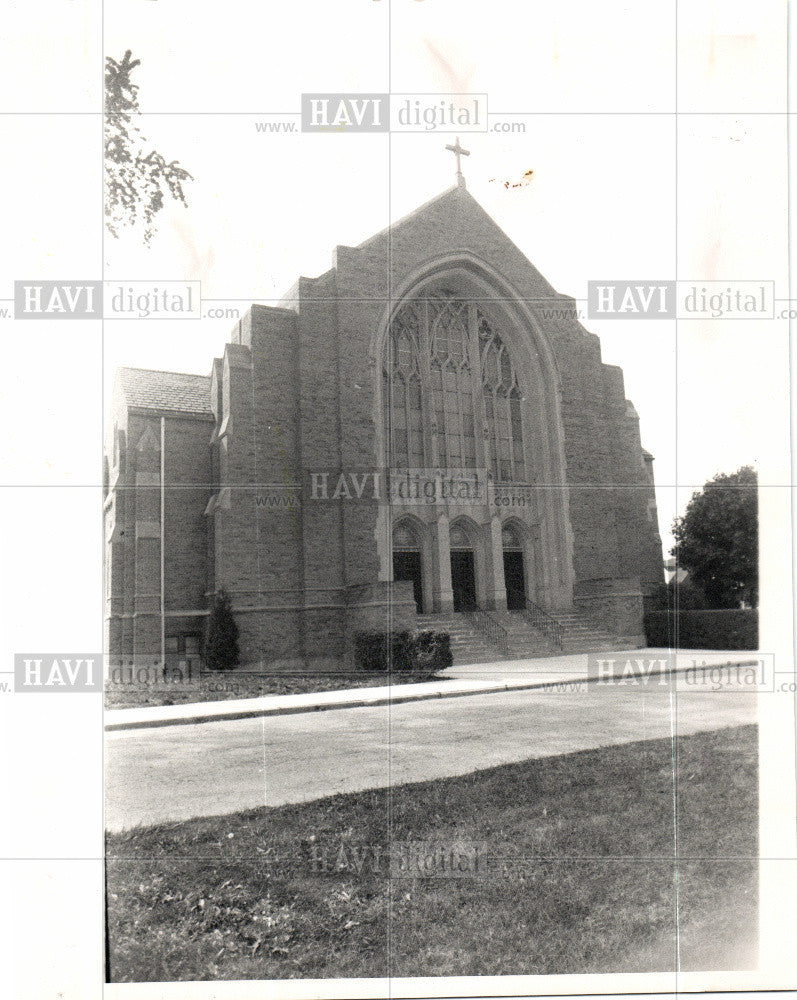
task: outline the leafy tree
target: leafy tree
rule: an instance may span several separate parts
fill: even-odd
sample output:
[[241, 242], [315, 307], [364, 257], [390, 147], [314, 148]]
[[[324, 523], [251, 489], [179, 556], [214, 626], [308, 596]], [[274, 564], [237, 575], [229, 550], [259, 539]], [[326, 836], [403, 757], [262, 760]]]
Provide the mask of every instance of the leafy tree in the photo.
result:
[[729, 475], [719, 474], [705, 484], [702, 491], [693, 495], [682, 518], [676, 518], [674, 529], [676, 543], [671, 552], [705, 595], [711, 608], [738, 607], [742, 600], [756, 607], [758, 599], [758, 516], [757, 473], [749, 465]]
[[230, 597], [222, 588], [215, 597], [209, 620], [205, 649], [205, 660], [208, 667], [214, 670], [229, 670], [240, 663], [239, 630], [232, 613]]
[[104, 143], [105, 169], [105, 206], [106, 228], [117, 239], [121, 226], [133, 226], [140, 218], [144, 225], [144, 243], [149, 244], [155, 231], [154, 216], [162, 209], [166, 192], [187, 207], [183, 183], [193, 177], [175, 161], [167, 162], [158, 151], [146, 149], [147, 140], [133, 120], [140, 114], [137, 95], [139, 88], [131, 79], [132, 73], [140, 64], [140, 60], [133, 60], [131, 51], [127, 49], [121, 62], [106, 56]]

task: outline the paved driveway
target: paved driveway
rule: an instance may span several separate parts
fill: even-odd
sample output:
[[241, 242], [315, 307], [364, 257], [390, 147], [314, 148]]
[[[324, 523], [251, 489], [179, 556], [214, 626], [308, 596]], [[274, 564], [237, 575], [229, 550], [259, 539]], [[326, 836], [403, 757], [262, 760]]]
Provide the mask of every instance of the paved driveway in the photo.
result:
[[411, 703], [113, 732], [106, 735], [106, 823], [110, 830], [157, 822], [228, 813], [240, 809], [305, 801], [333, 794], [462, 774], [500, 764], [645, 739], [669, 737], [672, 731], [685, 734], [756, 722], [758, 697], [754, 694], [700, 691], [671, 693], [666, 689], [591, 685], [576, 689], [513, 691]]

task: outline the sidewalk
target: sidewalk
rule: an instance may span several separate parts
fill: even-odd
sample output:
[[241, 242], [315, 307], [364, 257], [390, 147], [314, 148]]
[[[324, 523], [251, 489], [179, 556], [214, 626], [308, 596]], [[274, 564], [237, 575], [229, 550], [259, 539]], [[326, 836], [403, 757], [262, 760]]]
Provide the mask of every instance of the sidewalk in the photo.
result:
[[[514, 690], [525, 690], [561, 684], [573, 685], [595, 681], [587, 672], [588, 653], [579, 653], [555, 657], [501, 661], [494, 663], [454, 666], [445, 671], [445, 679], [424, 683], [349, 689], [293, 695], [274, 695], [245, 699], [109, 710], [105, 714], [105, 731], [113, 731], [291, 714], [327, 710], [403, 703], [436, 698], [447, 698]], [[676, 654], [666, 649], [643, 649], [594, 654], [605, 660], [615, 659], [613, 676], [619, 676], [628, 661], [642, 660], [645, 672], [652, 677], [686, 670], [694, 666], [694, 661], [709, 666], [756, 662], [756, 655], [752, 652], [681, 650]], [[656, 662], [662, 660], [676, 661], [673, 667]]]

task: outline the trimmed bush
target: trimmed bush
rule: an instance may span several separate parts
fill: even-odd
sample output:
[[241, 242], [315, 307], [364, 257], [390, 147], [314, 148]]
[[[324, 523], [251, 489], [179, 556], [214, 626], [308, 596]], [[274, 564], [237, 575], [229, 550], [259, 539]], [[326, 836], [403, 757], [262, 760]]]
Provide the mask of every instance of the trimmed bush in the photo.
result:
[[449, 634], [427, 630], [413, 635], [409, 632], [363, 631], [354, 634], [355, 665], [360, 669], [375, 672], [400, 672], [415, 671], [432, 672], [453, 665]]
[[238, 665], [240, 661], [239, 640], [239, 631], [232, 612], [231, 601], [226, 591], [222, 588], [215, 598], [209, 618], [205, 642], [205, 663], [210, 670], [228, 670]]
[[727, 650], [757, 650], [759, 641], [758, 630], [758, 611], [753, 609], [723, 609], [719, 610], [681, 610], [676, 614], [671, 611], [650, 611], [644, 615], [644, 626], [647, 644], [652, 647], [672, 647], [677, 646], [681, 648]]
[[364, 631], [354, 634], [355, 661], [358, 668], [373, 672], [404, 671], [412, 669], [411, 643], [413, 639], [408, 631], [395, 632], [379, 631]]
[[447, 668], [453, 665], [453, 657], [451, 649], [450, 635], [446, 632], [438, 632], [431, 630], [424, 630], [414, 635], [416, 669], [433, 672]]

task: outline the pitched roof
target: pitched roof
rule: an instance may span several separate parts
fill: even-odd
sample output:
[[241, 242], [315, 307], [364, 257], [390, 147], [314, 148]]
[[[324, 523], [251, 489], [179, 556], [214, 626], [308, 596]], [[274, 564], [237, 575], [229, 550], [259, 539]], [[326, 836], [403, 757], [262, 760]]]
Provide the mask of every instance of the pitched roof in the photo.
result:
[[120, 368], [117, 374], [117, 380], [126, 401], [129, 406], [160, 410], [168, 410], [193, 413], [211, 413], [210, 402], [210, 377], [190, 374], [131, 368]]
[[[366, 239], [357, 245], [357, 249], [365, 249], [389, 233], [394, 233], [398, 229], [424, 213], [436, 204], [457, 199], [463, 199], [466, 191], [458, 185], [454, 185], [420, 205], [389, 225]], [[472, 196], [467, 193], [468, 197], [477, 205]]]
[[454, 185], [358, 245], [357, 249], [390, 256], [391, 247], [431, 258], [437, 255], [476, 246], [494, 246], [487, 258], [499, 272], [508, 277], [511, 272], [510, 259], [514, 257], [514, 266], [525, 271], [529, 284], [524, 294], [547, 299], [564, 300], [570, 299], [556, 291], [517, 245], [501, 228], [466, 188]]

